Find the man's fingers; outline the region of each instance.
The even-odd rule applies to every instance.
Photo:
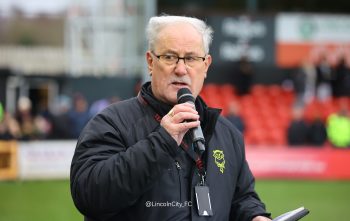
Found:
[[[175,113],[171,120],[174,122],[172,123],[177,123],[188,122],[195,121],[199,120],[199,115],[196,113],[182,112],[180,112],[176,114]]]
[[[193,121],[189,122],[182,122],[180,125],[181,128],[182,126],[182,130],[186,130],[186,131],[192,128],[198,127],[200,125],[200,121]]]
[[[189,129],[197,127],[200,125],[199,116],[198,112],[196,110],[194,105],[190,103],[181,103],[183,104],[178,104],[173,107],[164,117],[161,122],[161,126],[163,126],[168,132],[177,142],[179,144],[180,144],[185,134]]]
[[[181,103],[183,104],[178,104],[173,107],[169,113],[174,112],[174,114],[178,113],[179,112],[188,112],[197,113],[196,109],[195,111],[195,106],[193,104],[187,103]]]

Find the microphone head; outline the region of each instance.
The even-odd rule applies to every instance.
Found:
[[[194,103],[195,101],[195,99],[191,92],[188,88],[182,88],[178,90],[177,95],[177,99],[179,104],[181,103],[190,102]]]

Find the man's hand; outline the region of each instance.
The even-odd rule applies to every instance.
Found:
[[[266,217],[261,216],[257,216],[255,217],[254,217],[252,221],[270,221],[272,220]]]
[[[181,103],[183,104],[178,104],[174,106],[168,114],[163,117],[160,123],[161,126],[174,138],[178,145],[180,145],[185,134],[189,129],[196,127],[198,127],[200,124],[198,112],[195,109],[194,105],[189,103]]]

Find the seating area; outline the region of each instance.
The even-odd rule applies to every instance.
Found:
[[[235,88],[230,84],[205,84],[200,95],[206,102],[209,106],[223,109],[222,113],[223,117],[227,115],[227,110],[229,102],[236,102],[240,107],[240,114],[244,121],[245,125],[245,130],[244,134],[246,145],[253,145],[262,146],[267,145],[274,147],[285,146],[287,143],[286,136],[286,132],[291,119],[292,106],[295,99],[294,91],[285,89],[277,85],[253,85],[250,93],[246,95],[240,96],[237,94]],[[307,121],[312,120],[315,116],[319,116],[324,120],[332,113],[337,111],[339,107],[340,99],[333,98],[326,102],[313,101],[306,105],[304,116]],[[346,98],[349,103],[350,106],[350,98]]]

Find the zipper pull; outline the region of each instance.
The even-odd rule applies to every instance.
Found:
[[[175,164],[178,170],[182,169],[181,168],[181,167],[178,161],[175,161]]]

